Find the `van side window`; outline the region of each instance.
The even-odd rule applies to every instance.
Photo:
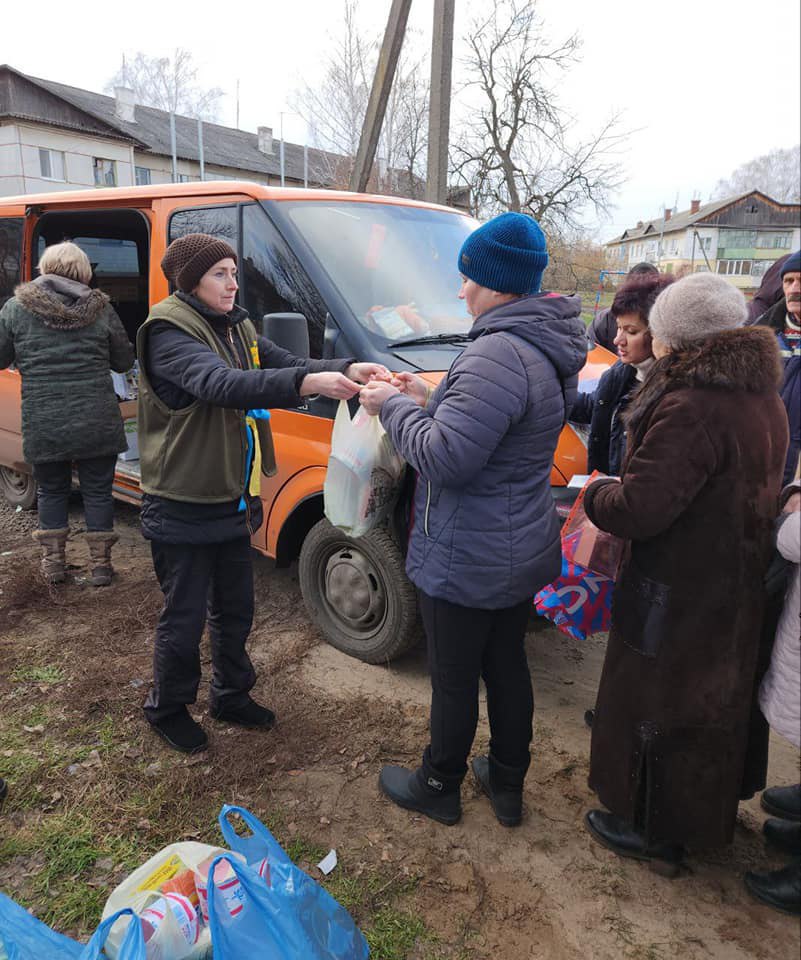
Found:
[[[260,328],[264,314],[279,312],[294,312],[303,314],[307,319],[311,358],[318,358],[322,356],[326,309],[315,286],[311,282],[296,256],[280,235],[263,209],[258,204],[245,204],[242,208],[242,256],[240,262],[240,301],[247,310],[254,323]]]
[[[192,233],[204,233],[223,239],[239,252],[237,221],[237,211],[235,205],[200,208],[196,207],[177,211],[170,217],[168,229],[168,243],[179,237]]]
[[[13,296],[14,288],[21,282],[21,252],[24,218],[0,218],[0,307]]]

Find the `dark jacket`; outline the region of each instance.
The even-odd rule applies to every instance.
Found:
[[[106,294],[57,275],[45,275],[16,288],[14,297],[7,301],[0,312],[0,369],[14,364],[22,376],[22,430],[24,459],[30,464],[83,459],[114,455],[127,449],[121,414],[109,371],[126,372],[134,363],[134,350]]]
[[[611,627],[592,731],[590,784],[609,811],[635,824],[651,838],[692,845],[718,845],[731,840],[746,769],[763,608],[763,575],[770,555],[787,440],[786,418],[777,390],[781,369],[774,337],[753,326],[715,335],[693,349],[657,360],[633,402],[629,414],[629,451],[620,482],[602,479],[590,487],[584,499],[588,517],[602,529],[632,541],[614,592]]]
[[[407,571],[412,581],[428,595],[464,606],[488,609],[507,608],[531,596],[558,575],[561,563],[559,524],[550,492],[550,473],[558,437],[576,390],[577,374],[586,360],[586,341],[578,297],[541,294],[521,298],[493,309],[476,320],[470,332],[471,341],[422,410],[405,395],[392,396],[382,407],[381,419],[395,447],[418,473],[413,525],[407,555]]]
[[[763,315],[780,300],[784,301],[783,287],[781,271],[785,263],[792,254],[788,253],[773,263],[765,273],[758,289],[748,306],[748,324],[758,323]]]
[[[617,333],[617,323],[616,318],[612,315],[611,308],[604,308],[597,313],[590,324],[587,332],[590,339],[593,343],[601,346],[613,353],[616,353],[616,348],[614,344],[614,340]]]
[[[298,358],[262,337],[257,338],[260,370],[249,369],[239,337],[228,337],[229,327],[247,319],[247,312],[238,306],[227,315],[216,314],[191,295],[175,294],[205,318],[229,353],[230,365],[206,345],[166,322],[152,322],[140,363],[144,364],[154,391],[162,401],[173,409],[183,409],[196,400],[215,405],[239,409],[258,408],[293,408],[303,403],[299,394],[300,384],[307,373],[327,371],[344,372],[352,360],[313,360]],[[140,517],[145,538],[171,543],[194,544],[221,542],[252,534],[264,522],[260,498],[246,496],[247,509],[242,512],[238,498],[227,503],[205,504],[190,503],[145,494]]]
[[[623,415],[637,386],[636,367],[618,361],[602,375],[593,393],[579,393],[569,415],[570,422],[590,424],[590,433],[588,441],[588,473],[596,470],[615,477],[620,474],[626,450],[626,432]]]
[[[783,478],[785,484],[791,482],[795,475],[801,451],[801,349],[791,350],[783,334],[786,315],[786,302],[784,297],[758,319],[758,324],[769,327],[775,332],[782,357],[784,368],[783,378],[780,392],[788,417],[790,432],[790,438]]]

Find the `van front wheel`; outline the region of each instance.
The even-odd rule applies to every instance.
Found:
[[[6,500],[13,506],[18,506],[26,510],[33,509],[36,504],[37,494],[36,483],[32,475],[16,471],[4,466],[0,466],[0,491]]]
[[[415,590],[405,575],[403,554],[386,528],[380,527],[357,539],[350,538],[323,518],[310,530],[303,543],[299,561],[300,586],[309,615],[332,645],[347,654],[368,663],[387,663],[412,647],[418,641],[419,631]]]

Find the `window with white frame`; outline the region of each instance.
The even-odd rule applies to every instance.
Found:
[[[93,157],[94,180],[95,186],[102,187],[112,187],[117,186],[116,161],[103,158]]]
[[[719,260],[717,266],[717,273],[723,275],[751,275],[753,260],[747,260],[731,259],[733,260]]]
[[[64,172],[65,170],[64,153],[60,151],[44,148],[39,148],[39,154],[40,172],[43,179],[55,180],[64,182],[65,178]]]
[[[135,181],[136,185],[151,185],[151,172],[150,168],[139,166],[135,166]]]

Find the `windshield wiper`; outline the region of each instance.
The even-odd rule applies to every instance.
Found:
[[[440,334],[434,334],[391,342],[387,346],[391,348],[426,344],[429,343],[456,343],[468,341],[470,338],[468,334],[464,333],[444,333]]]

